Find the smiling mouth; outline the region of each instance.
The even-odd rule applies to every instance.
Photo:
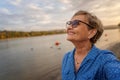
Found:
[[[68,33],[68,35],[73,35],[75,33]]]
[[[66,33],[69,35],[74,35],[76,33],[69,31]]]

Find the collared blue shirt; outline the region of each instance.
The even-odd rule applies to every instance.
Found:
[[[66,54],[65,55],[63,59],[62,66],[62,80],[120,80],[120,62],[112,52],[107,50],[101,50],[99,49],[94,45],[82,62],[78,71],[77,72],[75,71],[74,60],[74,55],[75,49],[71,51]]]

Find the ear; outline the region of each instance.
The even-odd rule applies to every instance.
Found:
[[[95,36],[95,35],[97,32],[97,30],[95,29],[91,29],[90,31],[89,29],[88,36],[89,40],[90,39]]]

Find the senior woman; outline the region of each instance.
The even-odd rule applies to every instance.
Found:
[[[120,80],[120,63],[118,59],[116,57],[111,51],[105,50],[101,50],[94,45],[96,42],[101,36],[103,32],[103,26],[100,20],[94,15],[86,11],[79,11],[75,13],[71,19],[71,20],[66,23],[67,29],[67,40],[72,42],[74,44],[75,48],[71,51],[65,54],[63,59],[62,66],[62,80]]]

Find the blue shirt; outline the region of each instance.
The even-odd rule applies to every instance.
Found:
[[[66,54],[65,55],[63,59],[62,66],[62,80],[120,80],[120,62],[114,55],[111,51],[105,50],[101,50],[95,47],[97,46],[94,45],[82,62],[78,71],[77,72],[75,71],[74,60],[74,55],[75,49],[70,52],[69,52]]]

